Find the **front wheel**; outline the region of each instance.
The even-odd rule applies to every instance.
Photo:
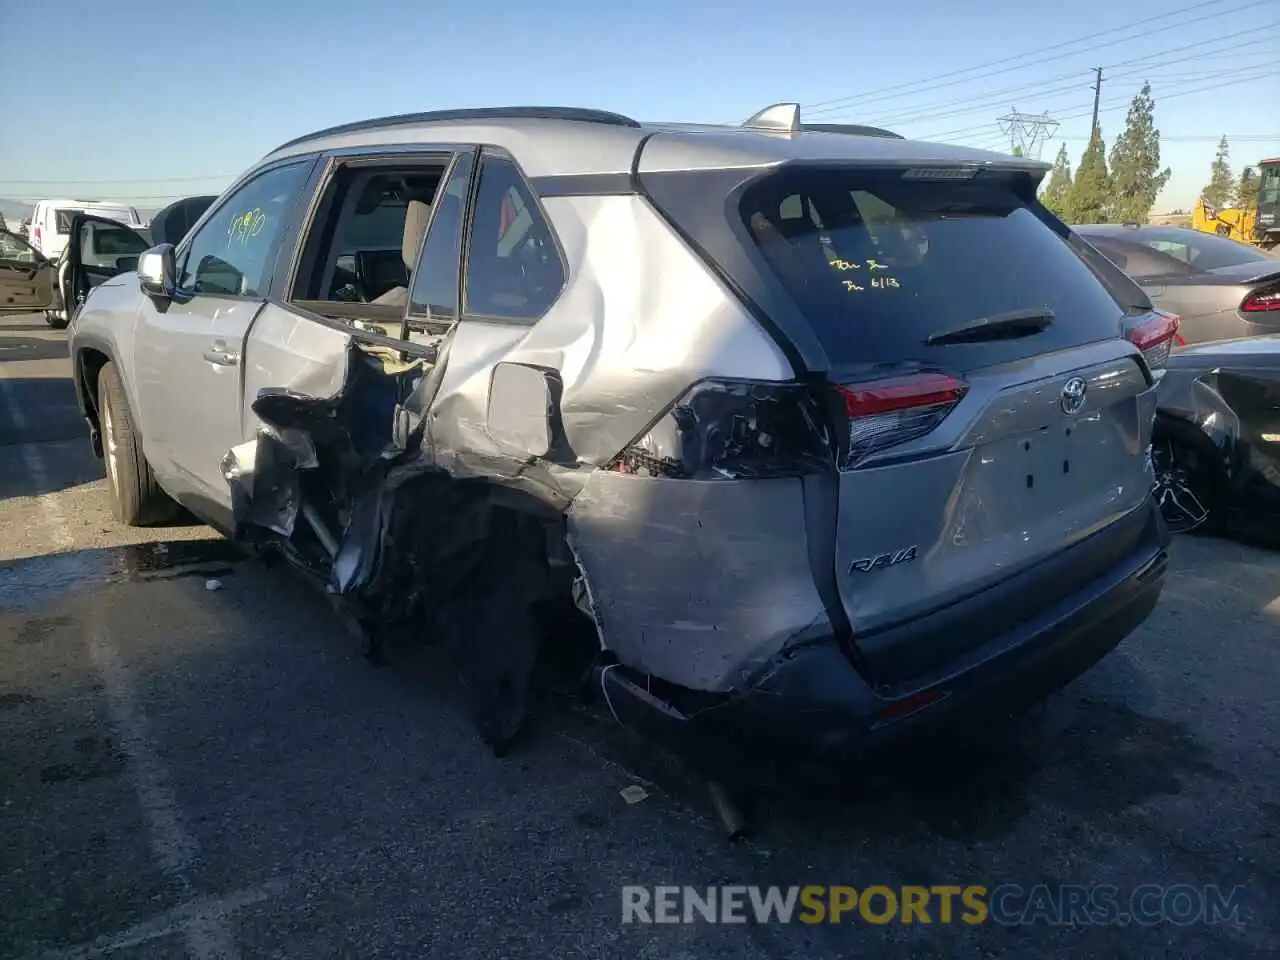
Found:
[[[1221,485],[1215,455],[1207,449],[1212,444],[1196,442],[1179,432],[1156,434],[1153,440],[1152,459],[1155,475],[1153,494],[1170,533],[1179,534],[1197,531],[1208,532],[1217,526],[1220,516]]]
[[[142,451],[142,442],[132,418],[123,384],[114,363],[108,361],[101,369],[98,379],[98,402],[104,459],[113,517],[129,526],[146,526],[170,520],[176,515],[176,505],[160,488]]]

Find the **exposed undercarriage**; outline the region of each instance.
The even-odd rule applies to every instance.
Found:
[[[585,581],[568,546],[561,503],[540,484],[528,484],[518,464],[506,463],[461,472],[459,455],[434,439],[418,402],[429,388],[434,363],[422,360],[404,362],[396,351],[351,343],[344,388],[333,397],[317,397],[282,389],[261,390],[252,407],[264,425],[256,438],[227,452],[221,467],[231,488],[238,538],[282,552],[319,579],[347,621],[359,631],[367,657],[381,661],[387,645],[404,639],[440,646],[456,664],[482,739],[502,751],[518,733],[529,712],[531,685],[540,654],[585,676],[599,648]]]

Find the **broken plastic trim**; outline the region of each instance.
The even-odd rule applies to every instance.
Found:
[[[834,458],[822,407],[813,391],[806,384],[746,382],[711,379],[699,382],[681,396],[647,432],[628,445],[606,468],[612,472],[687,480],[748,479],[795,477],[831,468]]]

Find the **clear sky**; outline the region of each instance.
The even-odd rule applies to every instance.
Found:
[[[67,0],[46,4],[0,0],[0,198],[76,197],[123,198],[153,210],[176,196],[218,191],[236,174],[280,142],[323,126],[366,117],[427,109],[506,104],[562,104],[608,108],[643,119],[739,121],[772,101],[799,101],[810,120],[882,123],[906,135],[1010,150],[997,118],[1013,110],[1056,117],[1075,166],[1089,132],[1093,66],[1103,66],[1102,125],[1108,144],[1123,126],[1125,107],[1145,79],[1152,83],[1165,161],[1174,171],[1156,211],[1189,206],[1205,181],[1218,136],[1231,135],[1233,166],[1280,154],[1280,5],[1274,0],[1067,0],[818,4],[752,0],[652,0],[635,4],[560,0],[526,3],[485,0],[186,0],[141,5]],[[1060,141],[1051,138],[1041,156],[1052,161]]]

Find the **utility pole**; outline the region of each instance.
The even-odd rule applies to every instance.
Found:
[[[1103,68],[1095,66],[1094,71],[1096,75],[1094,87],[1094,96],[1092,117],[1091,136],[1098,130],[1098,119]]]
[[[1010,153],[1039,160],[1044,142],[1054,134],[1060,126],[1059,122],[1050,118],[1047,111],[1039,116],[1018,112],[1015,106],[1006,116],[998,118],[1002,132],[1010,138]]]

